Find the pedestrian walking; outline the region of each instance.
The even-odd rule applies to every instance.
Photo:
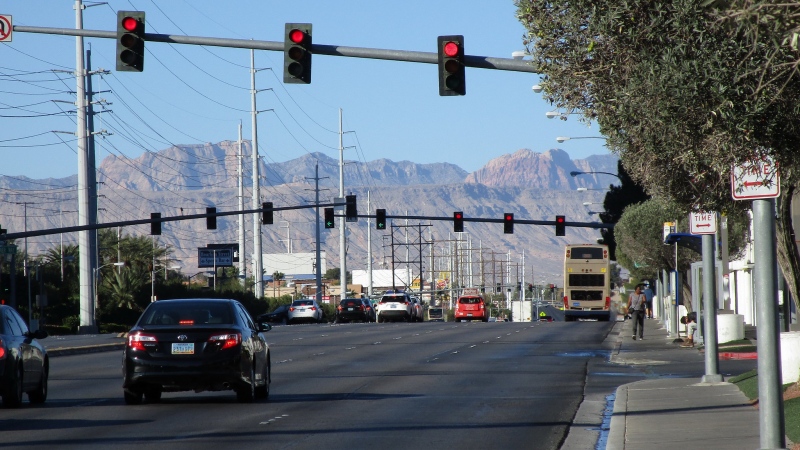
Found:
[[[642,285],[637,285],[633,293],[630,294],[627,306],[629,314],[632,316],[633,328],[633,335],[632,337],[635,341],[637,337],[637,329],[638,331],[638,338],[642,341],[644,330],[644,320],[646,312],[645,308],[646,306],[646,298],[642,291]]]
[[[647,318],[652,319],[653,317],[653,305],[654,293],[650,287],[649,283],[645,283],[643,293],[645,295],[646,307],[646,314]]]

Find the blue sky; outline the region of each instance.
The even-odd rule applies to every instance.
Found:
[[[256,76],[256,89],[272,89],[258,93],[258,110],[273,109],[258,116],[260,154],[269,162],[283,162],[317,150],[338,159],[338,108],[343,109],[345,138],[345,158],[369,161],[384,158],[422,163],[449,162],[473,172],[492,159],[525,147],[540,152],[560,147],[574,159],[608,153],[600,139],[583,139],[557,144],[556,136],[598,136],[597,126],[588,127],[572,117],[566,121],[544,117],[553,108],[530,88],[539,81],[536,74],[467,68],[465,97],[439,97],[436,65],[315,55],[311,85],[283,85],[282,80],[283,52],[256,51],[255,64],[260,70]],[[513,1],[484,1],[439,2],[410,0],[399,2],[361,1],[270,1],[130,0],[89,7],[84,10],[84,29],[115,31],[116,10],[145,10],[149,33],[282,41],[285,22],[312,22],[314,44],[435,52],[437,35],[464,34],[466,54],[510,58],[512,51],[522,50],[523,28],[516,18]],[[159,151],[172,145],[237,140],[237,125],[242,121],[244,139],[251,138],[249,50],[147,43],[144,73],[115,72],[114,40],[85,38],[85,46],[92,49],[92,68],[106,68],[112,73],[95,79],[95,90],[111,90],[97,95],[111,103],[96,119],[96,127],[114,133],[98,142],[97,161],[111,154],[135,157],[146,151]],[[68,72],[75,68],[75,37],[15,32],[11,43],[0,44],[0,175],[46,178],[78,173],[75,136],[52,131],[75,132],[75,115],[62,113],[73,108],[75,80]],[[3,3],[0,14],[11,14],[15,25],[75,28],[73,0],[27,0]]]

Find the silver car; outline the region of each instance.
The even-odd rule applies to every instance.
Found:
[[[290,324],[297,323],[302,321],[307,322],[318,323],[322,321],[323,313],[321,308],[314,299],[301,299],[293,301],[289,309],[287,323]]]

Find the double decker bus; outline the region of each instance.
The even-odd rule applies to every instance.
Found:
[[[609,321],[611,314],[610,263],[608,246],[600,244],[578,244],[565,246],[564,279],[564,313],[565,321],[574,321],[580,318],[595,319],[602,321]]]

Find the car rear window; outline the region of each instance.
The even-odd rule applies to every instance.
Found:
[[[355,299],[345,299],[340,302],[341,306],[351,307],[360,306],[363,304],[361,300]]]
[[[313,300],[297,300],[293,302],[292,306],[312,306],[313,304]]]
[[[186,302],[177,302],[163,301],[151,304],[142,320],[142,325],[178,325],[185,326],[209,324],[233,324],[234,320],[230,305],[226,302],[210,301]]]
[[[463,298],[459,298],[458,302],[461,304],[477,304],[482,303],[482,299],[481,298],[473,297],[461,297]]]
[[[392,302],[401,302],[405,301],[405,297],[403,296],[385,296],[381,298],[381,303]]]

